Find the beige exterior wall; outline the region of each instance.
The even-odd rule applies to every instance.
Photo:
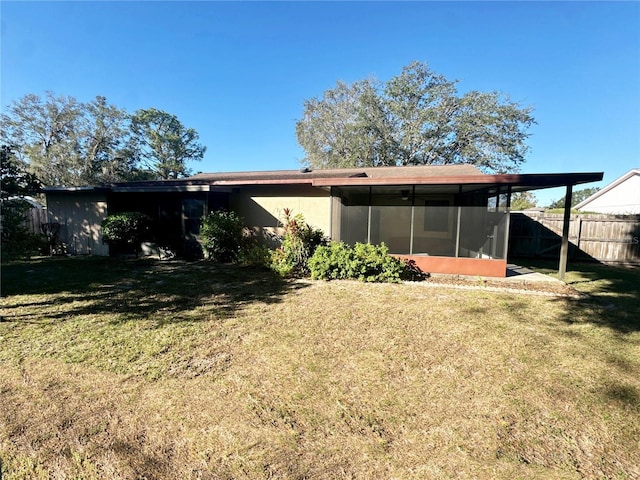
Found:
[[[281,235],[280,221],[286,208],[290,209],[294,215],[302,214],[306,222],[312,226],[321,229],[328,237],[331,232],[331,200],[329,191],[309,186],[294,186],[283,185],[279,186],[266,186],[244,187],[240,190],[231,194],[229,207],[242,217],[247,225],[252,227],[259,233],[263,234],[268,238]]]
[[[583,205],[579,210],[587,212],[592,212],[610,214],[628,215],[633,214],[640,214],[640,174],[635,174],[608,190],[598,195],[591,201]]]
[[[50,213],[52,221],[60,224],[60,238],[67,246],[67,252],[73,254],[82,254],[105,255],[109,254],[108,246],[102,242],[102,234],[101,223],[107,215],[107,203],[105,195],[92,192],[47,192],[47,207]]]

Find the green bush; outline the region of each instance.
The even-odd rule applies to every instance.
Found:
[[[293,215],[290,209],[285,209],[283,222],[284,230],[284,236],[282,240],[282,245],[272,253],[271,265],[273,270],[283,276],[303,276],[309,273],[308,261],[319,246],[326,245],[327,241],[322,230],[314,228],[305,222],[304,218],[301,214]]]
[[[102,223],[103,237],[103,242],[109,244],[111,253],[136,253],[139,251],[141,242],[151,239],[152,220],[148,215],[138,212],[123,212],[116,214],[110,215],[104,219]]]
[[[399,282],[406,270],[407,264],[402,260],[388,254],[388,249],[384,243],[377,245],[357,243],[352,247],[341,242],[335,242],[327,246],[318,247],[308,263],[312,278],[329,280],[336,279],[355,279],[366,282]]]
[[[246,227],[243,232],[239,257],[239,262],[244,265],[257,267],[270,268],[271,264],[271,251],[263,242],[259,235],[254,231]]]
[[[243,241],[243,231],[244,227],[242,219],[233,212],[220,210],[221,211],[212,212],[204,218],[200,232],[204,245],[206,251],[209,258],[222,263],[237,261],[240,257]]]

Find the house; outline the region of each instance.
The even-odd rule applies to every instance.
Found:
[[[352,244],[356,242],[386,243],[391,253],[414,260],[424,271],[501,277],[506,275],[510,197],[513,192],[565,186],[569,189],[575,185],[602,180],[602,173],[516,174],[487,175],[471,165],[445,165],[312,170],[303,168],[299,170],[201,174],[176,180],[118,183],[96,187],[68,188],[50,188],[46,190],[48,207],[67,238],[67,250],[73,253],[107,255],[109,250],[102,243],[100,223],[108,214],[136,210],[150,215],[159,226],[157,241],[185,256],[197,255],[200,220],[207,212],[223,209],[232,209],[260,236],[277,240],[281,231],[279,222],[284,207],[303,215],[308,223],[323,230],[331,239]]]
[[[633,169],[581,202],[574,207],[578,210],[588,212],[625,215],[634,214],[640,214],[640,169]]]

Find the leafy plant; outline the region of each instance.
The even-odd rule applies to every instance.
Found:
[[[244,226],[241,218],[231,211],[226,211],[220,210],[211,213],[204,218],[200,232],[203,242],[209,258],[222,263],[232,262],[238,260],[241,253],[243,241],[243,232]]]
[[[239,261],[242,265],[266,268],[270,268],[272,255],[271,251],[264,243],[260,237],[255,231],[249,228],[244,228],[243,233],[239,257]]]
[[[384,243],[377,245],[357,243],[353,247],[340,242],[334,242],[327,246],[318,247],[308,263],[312,278],[329,280],[334,279],[355,279],[366,282],[399,282],[408,269],[408,265],[402,260],[388,254],[388,249]]]
[[[148,215],[138,212],[123,212],[109,216],[102,221],[103,237],[103,241],[108,244],[114,250],[110,253],[138,253],[141,242],[150,239],[151,233],[152,220]]]
[[[282,276],[302,276],[309,273],[308,261],[319,246],[326,245],[327,240],[322,230],[313,227],[306,223],[302,214],[293,215],[292,211],[287,208],[284,212],[283,224],[284,228],[284,235],[282,241],[282,245],[272,253],[272,268]]]

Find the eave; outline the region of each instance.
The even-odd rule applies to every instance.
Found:
[[[520,187],[516,190],[530,190],[544,188],[550,188],[594,182],[602,180],[603,172],[591,172],[589,173],[528,174],[468,175],[453,176],[386,178],[359,177],[353,178],[319,178],[313,180],[313,186],[365,186],[420,185],[454,185],[486,187],[494,185]]]

